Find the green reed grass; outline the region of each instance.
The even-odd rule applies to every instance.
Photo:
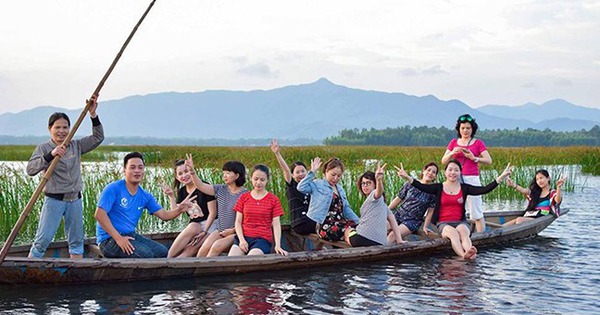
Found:
[[[173,179],[172,161],[185,157],[185,153],[192,153],[201,178],[213,184],[222,183],[221,165],[228,160],[240,160],[250,170],[254,164],[261,163],[268,165],[274,173],[268,189],[278,196],[286,212],[283,221],[289,221],[284,179],[271,150],[267,147],[162,147],[154,146],[122,147],[104,146],[84,155],[83,179],[84,229],[87,237],[96,235],[94,214],[98,198],[103,188],[112,181],[123,178],[122,159],[123,152],[138,151],[143,152],[148,166],[146,177],[142,186],[154,195],[167,210],[170,206],[161,189],[163,183],[171,184]],[[364,199],[354,181],[366,170],[375,170],[373,163],[377,159],[389,164],[385,179],[387,202],[391,201],[404,182],[393,169],[393,165],[402,165],[419,179],[421,167],[427,162],[440,160],[446,148],[418,147],[315,147],[282,147],[281,152],[289,163],[300,159],[310,166],[310,159],[318,155],[323,159],[333,156],[341,158],[347,166],[342,181],[352,207],[357,213]],[[562,172],[567,176],[565,191],[574,191],[577,180],[576,176],[579,164],[583,172],[599,174],[600,152],[599,148],[583,147],[562,148],[489,148],[494,161],[493,166],[481,166],[481,179],[484,184],[494,179],[508,162],[517,167],[511,177],[522,186],[527,186],[537,169],[546,165],[554,182]],[[5,240],[39,182],[39,177],[30,177],[25,174],[25,162],[16,166],[0,165],[0,242]],[[144,213],[138,228],[143,233],[173,231],[179,231],[188,223],[185,214],[170,222],[165,222]],[[17,243],[30,242],[35,234],[42,204],[40,199],[36,204],[19,235]],[[27,161],[34,146],[4,146],[0,152],[0,161]],[[521,195],[502,185],[484,197],[484,201],[503,200],[524,200]],[[55,239],[65,239],[62,225]],[[443,180],[442,171],[438,180]],[[249,180],[246,188],[251,189]]]

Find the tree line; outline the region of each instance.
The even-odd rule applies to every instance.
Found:
[[[443,127],[433,127],[421,126],[417,127],[403,126],[403,127],[380,129],[344,129],[337,135],[324,139],[324,145],[365,145],[388,146],[446,146],[450,139],[457,137],[456,130]],[[505,129],[477,130],[476,138],[481,138],[489,146],[517,147],[540,146],[600,146],[600,126],[596,125],[589,130],[569,131],[553,131],[549,129],[539,130],[530,128],[522,130],[518,128],[513,130]]]

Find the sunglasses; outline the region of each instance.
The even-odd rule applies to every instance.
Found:
[[[462,122],[466,122],[464,121],[471,122],[475,120],[470,116],[467,115],[459,117],[459,121]]]

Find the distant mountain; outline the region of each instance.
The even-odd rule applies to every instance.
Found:
[[[529,103],[519,106],[493,105],[488,105],[476,108],[481,112],[494,116],[515,119],[519,119],[525,117],[530,121],[536,123],[540,123],[546,120],[552,122],[552,124],[559,124],[565,129],[571,129],[567,126],[571,125],[575,128],[580,128],[590,129],[582,126],[586,124],[585,122],[600,122],[600,109],[589,108],[575,105],[564,100],[560,99],[556,99],[544,103],[540,105],[533,103]],[[566,118],[573,121],[571,123],[561,124],[557,121]],[[550,126],[549,128],[554,129]]]
[[[471,108],[459,100],[442,101],[431,95],[419,97],[404,94],[362,90],[337,85],[323,78],[313,83],[288,86],[271,90],[239,91],[214,90],[194,93],[182,93],[170,92],[129,97],[122,99],[101,102],[98,111],[108,137],[136,137],[214,139],[251,139],[276,137],[286,139],[320,139],[337,134],[341,130],[347,128],[380,128],[403,126],[440,126],[453,127],[456,117],[465,113],[472,114],[483,129],[549,128],[557,131],[587,129],[600,123],[600,119],[590,119],[592,115],[571,116],[575,109],[590,110],[565,102],[571,109],[561,117],[543,116],[553,121],[531,121],[532,116],[540,117],[539,108],[536,114],[513,114],[502,106],[498,110],[506,111],[500,114],[490,114],[490,105],[484,110]],[[17,136],[34,136],[47,135],[47,119],[51,113],[60,109],[46,106],[14,114],[0,114],[0,135]],[[74,122],[81,110],[64,110]],[[80,135],[89,132],[89,119],[85,119]],[[571,119],[556,119],[567,116]]]

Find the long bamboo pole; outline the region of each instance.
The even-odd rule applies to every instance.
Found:
[[[13,243],[25,220],[30,213],[35,203],[41,194],[43,189],[53,172],[60,158],[59,156],[55,156],[45,173],[31,198],[15,224],[8,238],[4,244],[0,253],[0,264],[3,263]],[[92,96],[98,95],[123,53],[130,41],[145,18],[153,6],[156,0],[153,0],[148,7],[138,22],[133,29],[118,53],[107,71],[92,94]],[[92,104],[91,97],[90,97],[81,113],[63,143],[67,147],[86,115],[89,109]]]

